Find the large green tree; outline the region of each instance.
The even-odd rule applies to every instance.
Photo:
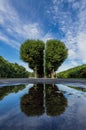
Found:
[[[68,50],[63,42],[56,40],[48,40],[46,43],[45,52],[45,56],[46,66],[45,64],[46,68],[45,66],[46,70],[46,73],[47,77],[52,77],[53,78],[54,77],[54,73],[59,67],[67,57],[68,53]]]
[[[44,44],[42,41],[38,40],[27,40],[21,45],[20,52],[20,56],[23,61],[27,62],[30,68],[34,70],[35,76],[36,77],[43,77],[43,67],[44,69],[43,64],[43,58]]]

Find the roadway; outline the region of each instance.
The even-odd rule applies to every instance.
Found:
[[[86,80],[84,79],[61,79],[53,78],[55,79],[47,78],[12,78],[8,79],[0,79],[0,86],[3,86],[13,84],[45,84],[43,83],[48,84],[58,84],[71,83],[79,83],[86,84]]]

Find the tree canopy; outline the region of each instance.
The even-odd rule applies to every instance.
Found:
[[[43,77],[43,57],[44,45],[43,41],[37,40],[27,40],[21,45],[20,52],[20,56],[23,61],[27,62],[30,68],[34,70],[35,74],[35,77],[39,76],[37,77]]]
[[[45,45],[44,42],[39,40],[27,40],[21,45],[20,52],[20,56],[23,61],[27,62],[29,67],[34,70],[35,76],[36,77],[44,77],[44,73],[46,73],[46,76],[49,77],[53,77],[54,75],[54,73],[67,57],[68,53],[68,51],[64,43],[60,41],[56,40],[48,40]]]
[[[59,78],[85,78],[86,76],[86,64],[83,64],[83,65],[72,68],[62,72],[57,73],[56,76]]]
[[[21,66],[16,63],[11,63],[6,60],[1,56],[0,57],[0,78],[24,78],[29,77],[29,72],[27,71],[26,70],[23,66]]]
[[[45,53],[46,57],[45,55],[46,59],[46,74],[49,78],[49,74],[51,78],[52,77],[54,76],[54,73],[60,66],[67,57],[68,55],[68,50],[63,42],[56,40],[48,40],[46,43]]]

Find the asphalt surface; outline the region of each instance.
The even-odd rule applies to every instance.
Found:
[[[13,84],[45,84],[43,83],[48,84],[58,84],[71,83],[81,83],[86,84],[86,80],[84,79],[60,79],[54,78],[56,79],[46,78],[14,78],[10,79],[0,79],[0,86],[3,86]]]

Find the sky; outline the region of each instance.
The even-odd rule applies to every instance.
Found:
[[[68,57],[61,66],[58,70],[58,72],[74,67],[79,65],[86,64],[86,1],[84,0],[0,0],[0,55],[4,57],[7,60],[13,63],[18,63],[19,65],[23,65],[27,70],[32,71],[28,68],[28,64],[23,62],[20,58],[20,54],[19,53],[21,44],[27,39],[39,39],[44,41],[45,42],[50,39],[55,39],[60,40],[65,43],[65,44],[68,49]]]

